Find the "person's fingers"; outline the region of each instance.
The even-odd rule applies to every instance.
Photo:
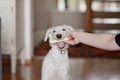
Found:
[[[67,36],[69,40],[65,41],[67,44],[74,45],[75,44],[75,40],[74,36],[72,32],[68,32],[70,33],[67,33]]]
[[[73,33],[69,33],[71,32],[67,33],[67,36],[69,39],[70,40],[74,39]]]
[[[74,41],[73,40],[64,41],[68,44],[73,45],[74,45]]]
[[[68,37],[72,37],[73,35],[73,33],[71,32],[69,32],[65,35]]]
[[[72,33],[68,32],[67,31],[66,36],[68,36]]]
[[[68,40],[64,42],[70,42],[75,39],[70,35],[66,37],[68,38]]]
[[[69,37],[69,40],[64,41],[68,44],[73,45],[75,44],[75,41],[73,37]]]

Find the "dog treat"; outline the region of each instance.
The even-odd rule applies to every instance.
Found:
[[[65,38],[61,40],[51,40],[48,42],[52,43],[55,43],[64,41],[69,40],[69,38]]]

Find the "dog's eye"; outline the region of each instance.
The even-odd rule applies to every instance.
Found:
[[[53,32],[55,33],[55,29]]]
[[[65,29],[61,29],[64,31],[65,31]]]

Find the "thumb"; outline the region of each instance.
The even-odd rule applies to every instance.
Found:
[[[71,45],[74,45],[74,38],[69,36],[68,38],[69,39],[64,42]]]
[[[74,40],[68,40],[64,42],[68,44],[70,45],[74,45]]]

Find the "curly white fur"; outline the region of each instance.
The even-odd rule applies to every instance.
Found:
[[[70,74],[70,67],[69,63],[68,50],[67,51],[68,47],[68,44],[62,44],[62,46],[65,46],[61,49],[60,47],[59,49],[56,43],[59,42],[64,42],[62,41],[67,40],[66,35],[67,32],[72,31],[73,31],[73,28],[67,25],[63,25],[61,26],[53,27],[48,29],[46,34],[45,41],[49,38],[49,41],[52,48],[50,49],[48,53],[45,57],[42,65],[42,80],[69,80]],[[58,34],[61,34],[61,37],[59,39],[55,36]],[[61,45],[60,43],[59,45]]]

